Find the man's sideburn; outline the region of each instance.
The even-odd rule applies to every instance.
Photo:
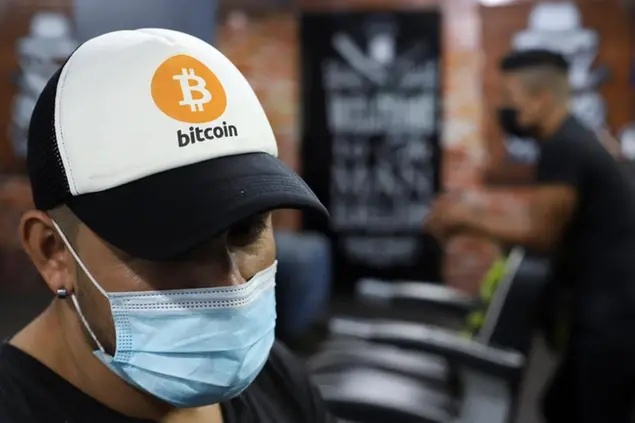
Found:
[[[114,356],[116,349],[116,338],[112,314],[108,302],[98,290],[94,286],[78,265],[76,272],[76,296],[82,312],[88,323],[91,329],[108,354]],[[83,336],[92,350],[100,349],[81,320],[78,310],[76,310],[78,320],[82,329]]]

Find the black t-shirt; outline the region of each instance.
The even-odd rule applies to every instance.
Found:
[[[101,404],[69,383],[38,361],[20,350],[8,344],[0,346],[0,423],[152,423],[148,421],[127,417]],[[254,383],[240,396],[222,404],[224,423],[322,423],[331,422],[324,405],[313,387],[309,382],[301,364],[280,344],[276,344],[273,348],[268,362]]]
[[[577,191],[577,202],[574,213],[555,254],[553,274],[554,282],[569,288],[573,296],[573,322],[578,328],[604,334],[611,332],[622,334],[635,323],[635,194],[632,183],[612,156],[607,152],[593,132],[572,117],[566,120],[555,135],[541,143],[541,151],[535,175],[539,184],[567,184]]]

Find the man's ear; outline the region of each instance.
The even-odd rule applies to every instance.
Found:
[[[75,272],[75,264],[63,241],[57,232],[50,217],[44,212],[37,210],[29,210],[22,215],[19,227],[19,236],[23,249],[28,255],[49,288],[54,293],[64,288],[69,295],[73,292],[73,276]]]

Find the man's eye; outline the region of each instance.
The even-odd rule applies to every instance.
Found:
[[[260,216],[245,220],[233,226],[228,233],[229,240],[231,244],[239,246],[245,246],[256,242],[267,228],[266,217],[264,216]]]

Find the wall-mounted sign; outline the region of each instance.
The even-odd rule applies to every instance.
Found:
[[[79,44],[74,37],[72,23],[66,15],[59,13],[42,12],[34,14],[31,20],[29,34],[17,40],[16,47],[20,67],[15,79],[18,86],[18,93],[13,100],[12,115],[12,122],[9,135],[12,141],[15,154],[23,158],[26,154],[26,143],[30,118],[37,99],[49,79]]]
[[[390,278],[438,279],[440,253],[435,242],[421,233],[420,226],[439,185],[439,154],[440,106],[440,15],[432,12],[385,13],[306,14],[301,19],[302,76],[302,168],[304,177],[331,212],[330,223],[305,218],[305,227],[327,233],[334,243],[336,278],[340,284],[368,275]]]

